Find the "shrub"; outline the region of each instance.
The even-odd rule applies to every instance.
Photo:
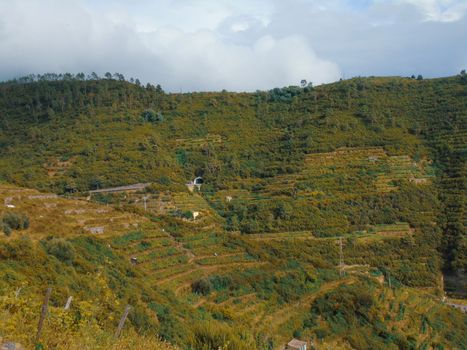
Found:
[[[192,292],[198,294],[206,296],[207,295],[211,292],[212,286],[209,280],[203,278],[193,282],[191,286]]]
[[[163,121],[163,117],[162,113],[159,112],[157,113],[150,109],[146,109],[141,115],[144,121],[149,122],[159,122]]]
[[[95,202],[103,204],[109,204],[113,202],[113,198],[111,194],[110,194],[97,193],[93,195],[92,198]]]
[[[65,263],[70,264],[73,262],[76,254],[75,250],[72,244],[64,239],[57,238],[53,238],[44,242],[43,243],[44,247],[47,253],[54,256],[59,260]]]
[[[233,330],[227,326],[222,324],[208,323],[204,322],[195,326],[193,337],[190,342],[191,348],[198,349],[212,349],[235,350],[252,350],[257,349],[254,339],[247,337],[239,337],[239,335],[235,334]]]
[[[28,229],[30,224],[29,219],[29,217],[25,216],[23,216],[23,229]]]
[[[7,213],[3,218],[2,220],[4,224],[8,226],[12,229],[19,229],[21,225],[21,221],[19,215],[15,213]]]
[[[374,307],[375,302],[374,298],[370,292],[368,286],[340,286],[334,291],[328,293],[314,302],[312,309],[313,315],[320,315],[332,324],[335,323],[344,328],[349,328],[354,325],[370,322],[373,314],[370,310]]]
[[[167,186],[171,184],[171,179],[169,177],[165,176],[161,176],[159,179],[159,183],[162,185],[163,185]]]
[[[0,226],[6,235],[10,235],[12,230],[20,230],[27,229],[29,226],[29,219],[26,215],[17,213],[9,212],[2,217],[0,221]]]
[[[193,217],[193,213],[190,211],[184,211],[181,213],[181,217],[187,219],[192,219]]]
[[[217,290],[215,291],[219,291],[225,289],[226,289],[232,284],[232,280],[230,277],[226,276],[219,276],[215,275],[217,276],[211,276],[209,279],[209,281],[213,289]]]
[[[2,222],[1,224],[0,222],[0,226],[2,230],[5,234],[6,236],[10,236],[12,231],[11,227]]]

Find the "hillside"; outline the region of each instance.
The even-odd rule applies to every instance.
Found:
[[[19,223],[1,239],[0,260],[2,309],[0,337],[13,337],[28,345],[39,315],[16,304],[25,302],[38,307],[46,286],[54,287],[52,322],[75,340],[80,332],[103,333],[101,344],[83,343],[75,348],[105,348],[126,303],[133,307],[121,342],[156,334],[181,348],[202,349],[278,349],[293,337],[312,339],[322,348],[349,349],[464,349],[465,315],[439,302],[444,288],[461,298],[466,296],[462,280],[466,267],[465,219],[467,80],[464,75],[427,81],[401,78],[357,78],[314,88],[291,87],[256,93],[209,93],[165,94],[160,87],[143,87],[123,81],[75,79],[7,82],[0,84],[0,197],[2,221]],[[88,191],[138,183],[150,183],[145,190],[92,193]],[[70,323],[63,322],[60,307],[71,294],[76,299]],[[199,175],[204,179],[200,189],[191,192],[184,184]],[[44,333],[45,348],[63,348],[54,339]],[[23,319],[35,319],[26,329],[17,326]],[[22,298],[10,300],[20,286]],[[157,340],[145,348],[165,347]],[[442,284],[442,270],[446,274],[448,285]]]

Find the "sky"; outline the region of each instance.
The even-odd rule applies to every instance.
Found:
[[[0,0],[0,81],[34,73],[96,72],[102,76],[106,71],[123,73],[126,78],[138,78],[144,83],[161,84],[165,91],[209,91],[225,89],[235,91],[252,91],[299,84],[303,78],[316,85],[356,76],[421,75],[431,77],[454,75],[467,68],[467,0],[111,0]]]

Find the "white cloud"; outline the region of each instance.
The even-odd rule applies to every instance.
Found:
[[[93,72],[116,71],[161,85],[166,89],[174,91],[231,89],[236,90],[257,90],[298,83],[302,79],[319,83],[337,80],[342,70],[346,75],[421,74],[429,76],[452,74],[467,66],[467,48],[461,42],[467,42],[467,0],[461,0],[173,0],[18,0],[12,1],[0,0],[0,80],[28,73],[78,71]]]
[[[288,35],[299,32],[305,36],[319,55],[338,64],[345,77],[372,75],[404,75],[421,74],[428,77],[452,75],[457,73],[467,65],[467,43],[467,16],[459,16],[459,20],[445,21],[427,20],[426,12],[419,6],[404,0],[377,0],[373,1],[357,0],[330,0],[325,9],[319,7],[320,1],[302,0],[289,3],[281,2],[267,30],[277,35]],[[454,6],[465,3],[465,0],[450,4]]]
[[[191,90],[196,89],[202,83],[207,89],[216,90],[223,89],[244,90],[267,89],[273,87],[299,83],[302,78],[319,83],[333,81],[340,77],[337,66],[330,62],[320,59],[310,47],[304,38],[297,36],[291,36],[277,40],[270,36],[263,36],[250,45],[242,45],[223,41],[221,36],[209,30],[202,30],[189,34],[176,30],[164,29],[147,35],[146,43],[160,59],[168,71],[166,77],[176,81],[178,85],[168,84],[172,89],[181,88]]]
[[[422,12],[425,17],[425,20],[430,21],[450,22],[459,20],[465,16],[467,12],[467,1],[463,0],[399,0],[403,3],[407,3],[415,6]]]
[[[218,89],[249,90],[262,89],[298,83],[303,78],[320,83],[336,80],[340,75],[335,64],[319,58],[313,50],[309,42],[296,35],[278,39],[267,36],[248,42],[235,42],[213,29],[232,13],[239,13],[238,9],[230,10],[230,6],[221,7],[217,2],[204,2],[204,6],[196,7],[194,2],[180,2],[177,8],[182,16],[191,11],[196,17],[199,13],[198,26],[175,21],[167,22],[162,13],[156,12],[152,26],[157,29],[150,31],[149,15],[141,14],[146,22],[144,31],[138,30],[135,16],[124,12],[121,4],[103,13],[101,8],[86,7],[79,1],[61,2],[49,0],[45,1],[20,0],[1,5],[2,13],[1,19],[6,29],[1,42],[0,65],[1,75],[5,77],[22,73],[50,71],[118,71],[128,75],[137,75],[143,79],[158,82],[170,90],[213,90]],[[232,33],[246,31],[250,26],[245,19],[232,25]],[[212,20],[204,20],[201,9],[213,11]],[[169,15],[175,11],[164,0],[161,4]],[[207,28],[202,29],[205,23]]]

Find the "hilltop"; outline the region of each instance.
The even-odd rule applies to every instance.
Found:
[[[324,86],[291,87],[253,93],[207,93],[167,94],[158,86],[142,86],[121,80],[46,77],[38,81],[22,80],[0,84],[0,188],[1,217],[14,227],[1,239],[0,270],[6,315],[0,322],[18,322],[28,317],[21,308],[11,311],[9,299],[17,288],[24,286],[24,297],[38,304],[46,285],[54,286],[54,308],[64,303],[70,294],[77,298],[72,324],[60,326],[73,337],[85,328],[79,321],[89,307],[93,311],[83,319],[95,322],[94,334],[112,332],[126,303],[133,307],[123,340],[156,334],[181,348],[278,349],[293,337],[310,339],[324,347],[348,349],[462,348],[462,335],[465,331],[465,315],[440,302],[445,287],[461,298],[466,292],[454,284],[443,286],[442,271],[462,277],[466,267],[465,193],[467,78],[462,76],[421,81],[407,78],[356,78]],[[89,193],[94,190],[143,183],[135,190]],[[0,336],[15,336],[27,345],[31,337],[13,329]],[[203,177],[200,190],[185,185],[196,177]],[[45,336],[47,347],[59,346]],[[64,316],[56,311],[54,322]]]

